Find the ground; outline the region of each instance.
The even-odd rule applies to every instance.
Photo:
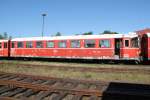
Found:
[[[35,75],[45,76],[54,77],[64,78],[79,79],[93,80],[108,81],[117,81],[122,82],[137,83],[150,84],[150,73],[144,73],[142,70],[150,70],[150,66],[148,65],[131,65],[117,64],[119,65],[113,64],[93,64],[73,63],[63,62],[65,63],[59,62],[50,62],[32,61],[14,61],[2,60],[0,66],[0,72],[4,72],[17,73]],[[102,72],[84,71],[85,66],[86,67],[91,68],[109,68],[107,69],[114,68],[123,68],[128,70],[133,69],[137,69],[142,71],[137,73],[138,72],[130,72],[132,71],[122,72],[124,73],[114,71],[110,72],[111,71],[107,72],[107,71]],[[80,70],[73,70],[74,67],[77,68],[79,67],[84,69]],[[60,69],[61,67],[65,67],[63,66],[71,67],[67,69]],[[35,67],[36,64],[39,67]],[[53,66],[53,68],[50,67]],[[56,68],[54,67],[55,65],[56,67]]]

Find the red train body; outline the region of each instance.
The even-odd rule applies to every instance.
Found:
[[[150,30],[148,31],[143,31],[143,30],[135,33],[125,34],[113,34],[93,35],[86,35],[70,36],[66,36],[46,37],[42,37],[22,38],[17,38],[9,40],[0,40],[0,56],[3,57],[35,57],[54,58],[58,58],[79,59],[90,59],[111,60],[126,60],[145,61],[149,61],[150,59],[150,34]]]

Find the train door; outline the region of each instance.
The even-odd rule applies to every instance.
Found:
[[[5,42],[4,40],[3,45],[3,55],[6,57],[8,57],[8,41]]]
[[[115,39],[115,56],[119,58],[120,58],[120,50],[122,42],[122,39]]]
[[[141,40],[141,54],[142,60],[148,60],[148,37],[145,33],[145,36],[144,34]]]

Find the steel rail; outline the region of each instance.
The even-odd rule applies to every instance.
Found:
[[[51,91],[56,92],[63,91],[69,94],[78,94],[87,95],[91,95],[102,96],[103,92],[99,90],[94,90],[84,89],[78,90],[80,89],[69,89],[56,87],[45,85],[39,84],[35,84],[26,82],[22,82],[13,80],[0,80],[0,85],[11,87],[18,87],[31,89],[37,91]]]

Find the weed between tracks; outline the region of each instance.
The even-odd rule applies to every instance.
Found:
[[[121,67],[126,68],[132,68],[130,69],[135,68],[141,68],[139,67],[144,68],[148,68],[149,69],[150,68],[149,65],[145,66],[147,65],[142,66],[144,65],[130,65],[116,64],[93,64],[79,63],[73,63],[69,62],[71,63],[65,62],[51,62],[37,61],[15,61],[17,60],[13,61],[4,60],[0,62],[8,63],[9,62],[10,63],[19,65],[20,64],[26,64],[41,65],[48,65],[57,66],[61,66],[76,67],[82,67],[97,68],[117,68],[115,67],[119,68],[123,68]]]
[[[91,72],[87,72],[75,71],[71,69],[67,70],[52,69],[46,66],[37,67],[25,66],[27,67],[22,67],[18,64],[24,63],[28,64],[26,63],[31,63],[32,62],[29,62],[18,62],[14,61],[13,64],[9,63],[4,64],[0,64],[0,71],[3,72],[17,73],[26,74],[34,75],[47,76],[53,77],[66,78],[83,79],[95,80],[110,81],[121,81],[125,82],[140,83],[146,83],[150,84],[150,74],[138,73],[117,73],[113,72],[109,73],[103,72],[99,73]],[[44,62],[43,64],[38,62],[33,62],[32,63],[33,64],[38,64],[43,65],[48,64]],[[104,66],[102,65],[98,65],[96,66],[92,65],[95,67],[100,66]],[[61,63],[58,63],[55,65],[59,64]],[[83,66],[82,64],[79,66]],[[53,63],[54,64],[57,62]],[[73,66],[72,64],[71,66]],[[110,64],[109,66],[111,66]],[[15,63],[17,64],[14,64]]]

